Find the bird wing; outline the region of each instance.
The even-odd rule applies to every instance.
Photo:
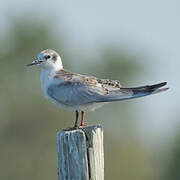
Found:
[[[99,79],[95,77],[91,76],[88,76],[72,73],[65,70],[61,70],[56,74],[55,78],[57,78],[61,80],[59,84],[53,84],[49,86],[47,92],[49,96],[50,96],[57,101],[66,105],[73,106],[82,105],[92,103],[108,102],[113,101],[119,101],[121,100],[135,98],[144,96],[159,92],[163,90],[166,90],[166,88],[160,89],[159,88],[165,85],[166,85],[166,83],[162,83],[150,86],[144,86],[133,88],[122,88],[118,80]]]

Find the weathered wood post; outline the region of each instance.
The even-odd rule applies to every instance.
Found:
[[[58,180],[104,180],[104,160],[103,137],[103,129],[101,125],[94,125],[90,126],[87,126],[82,129],[77,129],[77,130],[57,132],[57,145],[58,165]]]

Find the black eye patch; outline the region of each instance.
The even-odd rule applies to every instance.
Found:
[[[54,63],[57,59],[57,56],[55,55],[53,55],[52,58],[53,61],[54,59]]]
[[[45,59],[49,59],[51,56],[50,55],[46,55],[45,58]]]

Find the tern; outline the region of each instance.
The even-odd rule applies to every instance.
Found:
[[[55,51],[50,49],[46,49],[39,53],[36,60],[26,66],[39,65],[41,68],[40,79],[42,87],[45,97],[51,101],[52,103],[61,108],[71,110],[76,112],[76,117],[73,129],[85,126],[84,119],[84,113],[88,111],[92,111],[100,107],[109,102],[118,101],[136,98],[158,93],[164,91],[168,90],[168,88],[161,88],[167,84],[167,82],[158,83],[158,84],[142,86],[130,88],[123,88],[118,80],[102,79],[92,76],[88,76],[75,73],[69,71],[63,68],[63,66],[60,55]],[[81,119],[80,126],[78,126],[78,120],[79,112],[81,112]]]

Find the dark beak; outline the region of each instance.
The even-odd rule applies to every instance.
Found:
[[[41,64],[43,62],[40,60],[35,60],[29,64],[27,64],[27,66],[31,66]]]

